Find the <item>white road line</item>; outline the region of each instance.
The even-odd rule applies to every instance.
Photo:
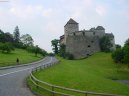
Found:
[[[0,75],[0,77],[8,75],[19,72],[31,69],[38,67],[37,65],[36,67],[32,67],[20,70],[11,72],[4,74]],[[50,60],[51,61],[46,62],[48,63],[42,64],[43,65],[53,62],[52,61],[52,56]],[[40,65],[40,66],[41,66],[42,65]]]

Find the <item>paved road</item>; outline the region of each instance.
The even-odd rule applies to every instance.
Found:
[[[26,77],[30,74],[32,68],[33,68],[40,65],[44,65],[51,62],[56,62],[56,58],[52,57],[47,57],[45,58],[39,63],[33,65],[25,66],[14,68],[7,69],[1,70],[0,71],[0,96],[34,96],[31,92],[26,86],[25,81]]]

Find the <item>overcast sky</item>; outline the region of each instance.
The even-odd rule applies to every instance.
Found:
[[[103,26],[106,30],[107,33],[113,33],[115,36],[115,40],[117,44],[119,44],[123,45],[126,39],[129,38],[129,0],[9,0],[9,2],[0,2],[0,27],[4,32],[8,32],[13,33],[15,26],[18,25],[20,30],[21,35],[26,33],[30,34],[33,38],[35,42],[35,44],[39,45],[40,47],[50,52],[52,48],[51,47],[51,40],[55,39],[64,34],[64,26],[69,19],[72,18],[78,22],[79,24],[80,30],[84,29],[88,30],[92,27],[96,27],[99,25]]]

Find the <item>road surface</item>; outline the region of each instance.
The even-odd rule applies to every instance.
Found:
[[[26,78],[30,73],[32,69],[33,68],[34,68],[40,65],[44,65],[51,62],[56,62],[57,60],[56,58],[52,57],[47,57],[45,58],[39,63],[32,65],[25,66],[13,68],[8,69],[0,70],[0,96],[33,96],[35,95],[31,93],[31,92],[27,87],[25,83],[26,79]]]

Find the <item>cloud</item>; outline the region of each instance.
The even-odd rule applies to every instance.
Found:
[[[11,8],[10,9],[10,13],[16,16],[16,17],[25,18],[23,19],[33,18],[37,16],[37,15],[41,15],[42,11],[43,11],[43,7],[39,5],[34,6],[30,5],[26,5],[28,6],[15,6]]]
[[[116,0],[112,1],[98,0],[36,0],[9,0],[12,1],[7,4],[0,7],[0,25],[1,29],[5,30],[8,32],[13,32],[15,26],[18,25],[20,29],[21,34],[23,34],[27,33],[33,36],[34,38],[35,44],[37,44],[48,51],[51,51],[51,44],[50,44],[52,39],[59,38],[60,35],[64,34],[64,27],[63,27],[67,21],[71,18],[75,19],[79,24],[80,22],[80,30],[85,28],[88,29],[92,27],[97,27],[95,26],[101,25],[105,27],[107,32],[112,32],[116,35],[117,33],[121,38],[125,38],[124,33],[127,37],[129,32],[128,33],[129,17],[129,11],[128,13],[129,8],[128,3],[129,5],[128,0]],[[116,42],[119,42],[119,38],[117,38]],[[118,26],[117,28],[115,27]]]
[[[50,8],[42,10],[42,16],[47,17],[45,18],[50,18],[53,14],[54,13],[52,9]]]
[[[29,5],[31,4],[27,5],[29,4],[26,5],[25,3],[25,5],[21,3],[17,2],[14,2],[10,4],[9,14],[10,12],[10,14],[15,16],[19,18],[26,19],[33,19],[39,17],[37,16],[42,16],[48,18],[54,13],[52,8],[46,8],[42,6],[44,5],[33,4]]]
[[[102,16],[106,15],[107,11],[106,10],[103,6],[97,6],[96,9],[96,13],[101,16]]]

